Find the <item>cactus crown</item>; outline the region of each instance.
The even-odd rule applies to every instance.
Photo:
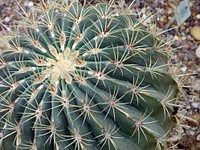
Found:
[[[110,3],[101,3],[94,6],[83,6],[77,2],[68,3],[68,1],[59,3],[46,1],[47,3],[42,2],[42,7],[38,7],[30,15],[24,14],[23,23],[24,30],[9,39],[9,47],[3,51],[2,50],[0,72],[0,146],[4,150],[19,149],[38,150],[53,149],[62,150],[75,149],[82,150],[107,149],[134,150],[155,149],[160,150],[167,146],[165,140],[170,130],[176,125],[176,118],[173,112],[173,108],[178,91],[178,87],[177,83],[169,72],[168,57],[167,52],[169,48],[169,44],[154,36],[143,23],[146,20],[137,20],[133,16],[117,9],[113,10]]]

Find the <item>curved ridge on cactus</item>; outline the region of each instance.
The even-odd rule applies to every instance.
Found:
[[[4,150],[22,149],[33,150],[72,150],[101,150],[142,150],[146,149],[151,150],[155,149],[160,150],[166,148],[166,138],[171,129],[176,126],[176,119],[174,116],[173,108],[178,91],[178,85],[169,72],[167,49],[167,44],[152,35],[143,24],[144,20],[140,22],[131,15],[121,12],[116,13],[111,7],[111,4],[101,3],[94,6],[83,6],[77,2],[73,2],[66,6],[66,5],[58,7],[53,5],[43,13],[39,12],[38,14],[34,11],[32,15],[23,17],[25,20],[23,32],[11,37],[9,41],[9,47],[3,51],[1,56],[0,77],[0,148]],[[31,21],[31,17],[36,20]]]

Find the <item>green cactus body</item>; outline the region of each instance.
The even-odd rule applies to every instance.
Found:
[[[168,57],[166,53],[165,43],[159,40],[147,31],[146,27],[139,21],[132,16],[124,13],[114,14],[109,4],[101,4],[85,7],[76,2],[70,4],[65,13],[52,8],[40,15],[36,26],[28,26],[24,28],[26,32],[19,34],[15,37],[10,39],[9,43],[10,47],[2,52],[1,58],[0,75],[0,146],[2,150],[26,149],[29,150],[49,150],[53,149],[62,150],[97,150],[101,149],[108,150],[153,150],[155,149],[160,150],[166,147],[166,138],[169,132],[176,124],[176,120],[173,114],[173,106],[178,92],[177,83],[172,77],[169,72]]]

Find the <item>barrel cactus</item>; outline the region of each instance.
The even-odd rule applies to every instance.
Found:
[[[177,95],[179,91],[178,85],[174,77],[169,71],[169,56],[167,53],[170,47],[168,43],[157,37],[143,24],[145,20],[138,20],[132,15],[126,13],[125,11],[112,9],[112,3],[100,3],[94,6],[81,5],[78,1],[61,3],[53,2],[47,4],[43,2],[43,6],[33,10],[31,15],[23,14],[23,19],[22,26],[17,33],[10,36],[7,47],[1,52],[0,81],[0,148],[3,150],[24,149],[31,150],[49,150],[53,149],[60,150],[101,150],[146,150],[160,150],[166,148],[166,139],[170,131],[177,125],[176,110],[174,110]]]

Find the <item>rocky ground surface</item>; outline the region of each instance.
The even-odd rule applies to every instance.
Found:
[[[176,27],[169,31],[164,33],[164,35],[172,39],[176,40],[173,45],[174,49],[172,53],[172,58],[171,63],[178,65],[180,75],[185,75],[182,79],[184,92],[186,94],[181,94],[179,97],[180,101],[182,101],[186,110],[184,113],[188,118],[185,119],[184,126],[182,133],[178,134],[174,131],[168,141],[170,149],[195,150],[199,150],[200,148],[200,88],[200,0],[189,0],[191,15],[189,19],[185,22],[178,28],[175,22],[170,28]],[[137,12],[144,16],[150,13],[157,13],[155,21],[157,25],[160,29],[164,29],[165,25],[167,24],[174,14],[173,7],[174,7],[170,0],[135,0],[132,10],[133,12]],[[38,0],[0,0],[0,22],[4,24],[8,30],[18,26],[17,21],[21,18],[18,12],[21,12],[20,8],[17,4],[17,2],[23,7],[25,11],[29,10],[40,1]],[[125,0],[125,3],[120,3],[121,6],[122,4],[128,7],[132,0]],[[94,3],[99,2],[99,0],[90,0],[86,2]],[[0,34],[2,33],[3,27],[1,23],[0,27]],[[173,149],[172,143],[176,145]]]

